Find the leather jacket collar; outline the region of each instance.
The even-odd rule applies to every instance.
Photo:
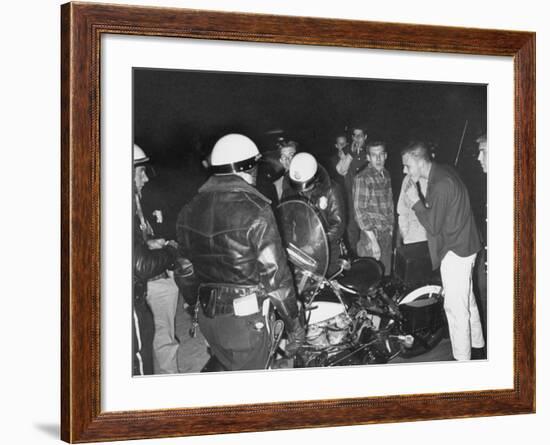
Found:
[[[199,193],[203,193],[219,191],[240,191],[253,194],[266,202],[266,203],[271,204],[271,200],[266,197],[254,187],[249,184],[243,179],[236,175],[213,175],[199,188]]]

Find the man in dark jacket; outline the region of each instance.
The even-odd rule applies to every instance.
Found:
[[[356,123],[350,127],[352,143],[347,151],[350,157],[344,160],[338,168],[340,174],[344,177],[348,219],[346,234],[348,246],[348,248],[357,256],[356,247],[360,237],[361,231],[356,221],[353,200],[353,188],[355,176],[368,165],[366,145],[367,141],[367,129],[365,124]]]
[[[327,276],[333,275],[338,269],[338,260],[341,255],[341,242],[346,228],[345,205],[342,195],[336,183],[332,181],[326,171],[310,153],[298,153],[292,160],[288,176],[290,185],[283,190],[283,199],[288,199],[299,195],[316,208],[324,221],[330,250],[330,258]]]
[[[280,149],[275,150],[263,153],[258,166],[258,174],[256,188],[267,198],[271,201],[274,210],[280,202],[281,199],[283,179],[285,174],[285,170],[283,165],[280,161]]]
[[[426,230],[433,270],[440,267],[445,297],[444,305],[448,323],[453,355],[456,360],[469,360],[479,353],[485,345],[479,313],[472,288],[472,271],[477,253],[481,248],[480,239],[471,207],[467,189],[455,170],[449,167],[432,162],[427,145],[421,142],[410,143],[402,152],[402,159],[404,167],[404,173],[410,175],[410,184],[406,189],[406,193],[419,220]],[[421,177],[428,181],[425,197],[419,190],[418,182]]]
[[[144,186],[149,180],[146,171],[146,163],[150,160],[138,145],[134,145],[134,225],[133,280],[134,288],[133,375],[178,372],[177,359],[178,342],[175,337],[175,318],[178,295],[178,290],[171,273],[176,257],[176,249],[175,242],[155,237],[153,230],[142,209],[141,202],[141,193]]]
[[[212,149],[211,164],[214,175],[203,185],[196,196],[180,212],[177,223],[177,235],[180,247],[193,264],[196,276],[200,283],[199,292],[199,325],[210,346],[212,353],[226,370],[261,369],[266,367],[272,342],[269,307],[271,302],[284,323],[290,343],[305,335],[298,316],[298,308],[291,275],[269,200],[255,189],[257,162],[260,157],[257,147],[248,137],[237,134],[229,134],[220,139]]]
[[[344,179],[352,160],[350,153],[349,143],[348,143],[346,134],[338,134],[335,138],[334,148],[337,150],[331,155],[329,164],[330,168],[329,174],[335,181],[344,187],[345,180]]]

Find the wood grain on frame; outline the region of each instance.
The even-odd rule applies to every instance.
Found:
[[[67,442],[82,442],[286,429],[463,417],[532,413],[535,409],[535,34],[526,32],[442,27],[326,19],[96,4],[69,3],[62,6],[61,35],[61,125],[62,163],[61,194],[62,205],[61,284],[61,346],[61,437]],[[514,359],[514,389],[505,390],[361,398],[147,411],[101,412],[100,395],[100,148],[99,144],[100,84],[100,37],[104,33],[316,45],[508,56],[514,57],[515,91]]]

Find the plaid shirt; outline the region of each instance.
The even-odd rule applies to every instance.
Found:
[[[353,187],[353,201],[355,213],[355,218],[359,226],[362,231],[387,232],[392,232],[394,224],[394,207],[390,176],[388,171],[384,168],[380,173],[373,167],[369,165],[355,176]]]

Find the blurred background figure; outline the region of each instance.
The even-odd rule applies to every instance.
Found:
[[[173,272],[175,266],[177,242],[155,237],[152,226],[144,214],[141,203],[142,189],[150,181],[145,168],[150,159],[138,145],[134,145],[134,311],[140,327],[134,332],[142,336],[136,335],[137,349],[141,350],[141,358],[145,358],[141,374],[150,372],[148,354],[150,331],[149,325],[151,318],[147,312],[151,311],[154,324],[154,336],[152,340],[152,374],[178,373],[177,359],[178,343],[175,336],[175,318],[179,291],[174,281]],[[144,306],[145,300],[148,307]]]
[[[487,222],[487,218],[485,218],[485,230],[482,231],[485,235],[482,239],[483,246],[484,248],[480,251],[476,260],[475,270],[476,292],[478,306],[482,323],[484,336],[487,344],[487,237],[486,232]],[[484,173],[487,174],[488,167],[487,138],[485,133],[476,140],[478,147],[478,156],[477,158]]]
[[[298,150],[298,145],[296,141],[288,140],[290,141],[285,141],[280,144],[279,151],[280,157],[279,159],[284,168],[287,173],[290,167],[290,163],[296,154]]]
[[[272,208],[275,208],[280,202],[282,195],[283,182],[285,173],[285,169],[280,160],[280,151],[278,149],[263,153],[263,155],[258,165],[258,174],[256,187],[260,192],[270,200],[271,200]]]
[[[356,124],[351,126],[351,133],[352,143],[349,152],[351,159],[346,159],[340,166],[341,173],[344,177],[344,181],[348,214],[348,222],[346,234],[348,248],[354,256],[358,255],[356,250],[360,237],[360,230],[357,224],[355,216],[353,197],[353,193],[354,179],[358,172],[368,165],[366,148],[367,134],[366,125],[362,124]]]
[[[348,172],[352,159],[346,134],[341,134],[337,136],[336,135],[334,147],[336,151],[330,160],[331,168],[330,175],[343,187],[345,187],[345,178]]]

